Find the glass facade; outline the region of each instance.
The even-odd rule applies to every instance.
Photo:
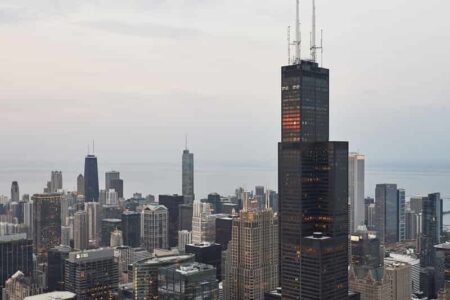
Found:
[[[96,156],[92,155],[87,155],[85,159],[84,179],[85,183],[84,187],[85,191],[85,202],[98,202],[99,198],[99,186],[98,171],[97,160]]]
[[[379,234],[380,240],[382,244],[387,243],[387,244],[399,242],[399,206],[397,186],[396,184],[378,184],[376,187],[376,229]]]
[[[282,141],[279,145],[279,203],[280,225],[280,260],[281,268],[280,277],[283,299],[344,299],[348,297],[348,230],[349,226],[348,213],[348,142],[329,142],[329,70],[319,67],[317,63],[301,60],[301,64],[282,67]],[[323,238],[316,239],[312,236],[319,231]]]

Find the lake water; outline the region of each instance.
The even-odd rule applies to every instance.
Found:
[[[224,163],[196,161],[195,178],[195,191],[198,198],[204,197],[211,192],[216,192],[222,195],[229,195],[234,193],[235,188],[241,186],[249,190],[253,189],[255,185],[262,185],[277,191],[277,165],[262,166],[256,165],[228,164]],[[177,163],[111,163],[99,161],[100,186],[104,187],[104,171],[119,170],[124,181],[125,196],[129,197],[135,192],[155,195],[181,193],[181,166]],[[366,172],[366,195],[373,197],[376,183],[395,183],[400,187],[405,189],[407,196],[424,195],[434,192],[440,192],[443,198],[450,198],[450,168],[398,167],[378,167],[368,166]],[[64,188],[70,190],[76,190],[76,176],[83,172],[83,166],[69,162],[47,163],[41,163],[29,162],[20,164],[3,162],[0,169],[0,194],[9,195],[11,181],[15,180],[19,182],[21,194],[27,193],[31,194],[41,192],[50,176],[50,170],[55,169],[63,171]],[[444,200],[444,210],[450,210],[450,200]],[[444,223],[450,226],[450,215],[444,215]]]

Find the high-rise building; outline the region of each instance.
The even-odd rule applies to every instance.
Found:
[[[217,193],[210,193],[209,195],[208,193],[207,201],[211,206],[212,209],[215,214],[221,213],[221,196]]]
[[[179,220],[178,222],[179,226],[179,230],[183,230],[192,231],[193,208],[193,204],[183,204],[179,206]]]
[[[62,245],[51,249],[48,252],[48,258],[47,265],[48,269],[47,276],[47,281],[48,291],[64,291],[65,258],[67,259],[71,251],[71,247]]]
[[[434,246],[440,243],[442,226],[442,201],[441,197],[439,193],[435,193],[433,194],[429,194],[428,197],[424,197],[422,203],[423,204],[422,211],[422,216],[423,220],[422,224],[421,247],[421,267],[434,267]]]
[[[158,299],[165,300],[183,300],[206,299],[215,300],[219,299],[219,285],[215,276],[216,272],[213,266],[204,264],[194,263],[188,264],[176,265],[160,268],[158,276],[158,291],[159,295]]]
[[[184,253],[185,251],[186,245],[191,244],[192,242],[192,232],[185,230],[183,230],[178,232],[178,251],[179,249],[180,253]]]
[[[123,245],[128,246],[135,248],[141,246],[141,220],[140,222],[141,215],[140,213],[131,211],[124,211],[122,214],[122,223],[123,241]]]
[[[204,242],[206,243],[194,244],[189,244],[185,246],[185,252],[190,253],[195,255],[195,261],[201,263],[211,265],[215,267],[217,272],[216,276],[219,281],[221,281],[222,271],[222,265],[221,267],[222,259],[222,250],[221,245],[214,243]]]
[[[232,238],[233,218],[234,217],[229,216],[225,216],[216,219],[215,230],[215,242],[221,245],[223,250],[227,250],[229,242],[230,242]]]
[[[402,254],[394,253],[389,253],[389,256],[384,258],[385,264],[399,263],[403,263],[408,264],[411,268],[411,290],[414,294],[420,292],[420,259],[419,259],[414,256]]]
[[[397,191],[398,207],[398,211],[399,217],[398,215],[399,225],[399,241],[405,241],[406,239],[406,204],[405,200],[406,198],[404,189],[398,189]]]
[[[416,211],[407,210],[405,214],[405,222],[406,240],[419,240],[420,235],[421,231],[422,231],[420,227],[421,225],[421,217],[422,215],[415,212]]]
[[[93,242],[95,244],[100,244],[101,240],[100,235],[101,237],[101,207],[100,203],[96,202],[89,202],[85,203],[85,210],[87,214],[88,224],[88,232],[89,240]]]
[[[101,222],[101,241],[100,245],[103,247],[109,247],[110,245],[111,237],[111,233],[117,229],[121,230],[122,226],[122,222],[121,219],[103,219]]]
[[[132,267],[132,273],[134,293],[134,300],[149,299],[158,299],[158,285],[159,287],[158,275],[160,268],[175,265],[194,262],[194,255],[190,254],[183,254],[181,255],[177,252],[167,251],[167,253],[160,254],[156,253],[152,258],[144,259],[133,264]]]
[[[215,242],[215,221],[216,217],[211,213],[211,208],[209,203],[205,203],[195,200],[193,206],[192,229],[192,242],[195,244],[199,244],[203,242]]]
[[[56,193],[51,194],[36,194],[32,196],[34,221],[33,225],[34,229],[33,240],[33,244],[35,252],[40,260],[45,261],[48,250],[56,246],[60,245],[61,239],[61,208],[62,194]]]
[[[364,221],[365,217],[364,215],[365,209],[364,197],[365,163],[365,156],[358,153],[350,153],[349,158],[349,192],[350,214],[350,229],[352,232],[356,231],[359,225],[364,225]]]
[[[143,247],[147,249],[149,252],[153,252],[154,249],[166,249],[169,247],[168,238],[168,224],[169,220],[168,211],[166,207],[162,205],[152,204],[144,207],[141,213],[141,234],[143,243]]]
[[[85,202],[99,202],[99,185],[98,172],[97,157],[94,155],[87,155],[85,159],[84,178]]]
[[[377,231],[378,231],[380,240],[382,244],[386,243],[388,244],[395,243],[399,241],[399,223],[399,206],[397,186],[396,184],[376,184],[376,222],[375,226]]]
[[[182,195],[184,196],[184,200],[186,204],[192,204],[195,198],[194,191],[194,154],[189,152],[187,148],[183,151],[182,160]]]
[[[113,295],[117,292],[119,283],[118,272],[118,266],[114,259],[114,250],[110,248],[108,248],[76,252],[71,252],[65,262],[65,290],[77,294],[77,300],[100,299],[114,299]]]
[[[375,199],[370,197],[366,197],[364,200],[365,213],[364,214],[365,221],[364,222],[365,225],[368,226],[368,218],[369,214],[368,210],[370,205],[375,203]]]
[[[17,234],[13,235],[0,236],[0,291],[3,287],[6,280],[19,270],[27,276],[32,276],[33,272],[33,241],[27,238],[26,234]]]
[[[115,180],[120,179],[120,172],[116,171],[105,172],[105,190],[108,191],[111,189],[112,189],[111,184],[112,180]]]
[[[159,195],[159,204],[165,206],[168,211],[169,222],[168,226],[169,243],[169,247],[177,247],[178,243],[178,231],[180,230],[179,225],[179,217],[180,207],[184,202],[184,196],[176,195]]]
[[[84,211],[77,211],[74,215],[74,249],[79,250],[84,250],[88,249],[89,241],[89,231],[88,216],[86,212]]]
[[[13,181],[11,185],[11,202],[19,202],[20,198],[19,187],[19,185],[17,181]]]
[[[396,300],[411,299],[412,292],[411,285],[411,267],[409,264],[397,262],[386,262],[385,270],[385,274],[386,280],[389,284],[390,296],[388,299],[392,300]]]
[[[118,194],[119,199],[123,199],[124,197],[124,183],[122,179],[112,179],[110,183],[110,189],[111,189],[115,190]]]
[[[421,213],[422,213],[423,203],[423,198],[425,197],[419,196],[414,196],[410,198],[410,210],[413,211],[418,214]]]
[[[450,243],[446,242],[448,243],[440,244],[435,246],[436,260],[435,258],[436,281],[436,285],[437,289],[443,289],[446,294],[450,296]],[[447,297],[442,299],[448,299]]]
[[[62,172],[60,171],[53,171],[51,172],[50,191],[51,193],[55,193],[58,192],[63,189],[63,179]]]
[[[32,201],[28,201],[24,203],[23,209],[24,225],[26,226],[27,230],[27,235],[31,240],[33,237],[33,203]]]
[[[233,218],[232,231],[232,238],[228,245],[225,281],[224,291],[226,299],[264,299],[264,293],[269,292],[278,287],[279,283],[279,275],[278,228],[278,219],[271,209],[265,209],[267,210],[241,211],[239,217]]]
[[[321,67],[316,62],[303,60],[298,56],[294,64],[282,67],[281,75],[282,79],[281,88],[282,99],[281,108],[282,129],[281,134],[283,140],[279,144],[279,174],[280,256],[281,276],[280,281],[284,299],[344,299],[348,297],[348,232],[349,228],[348,213],[348,142],[329,142],[329,70]],[[311,263],[321,266],[320,270],[314,267]]]
[[[80,195],[84,195],[85,193],[85,185],[84,176],[81,174],[79,174],[77,178],[77,194]]]

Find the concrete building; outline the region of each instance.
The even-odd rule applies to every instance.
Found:
[[[162,205],[151,204],[144,207],[141,213],[141,232],[143,244],[143,247],[147,249],[149,252],[153,252],[154,249],[168,249],[169,245],[168,240],[168,221],[169,223],[168,211],[166,207]]]
[[[118,247],[123,245],[123,240],[122,231],[117,229],[115,229],[112,233],[111,231],[110,243],[110,247],[115,248],[113,247]]]
[[[85,210],[87,214],[88,232],[88,236],[90,242],[96,245],[99,245],[101,241],[101,208],[102,210],[100,203],[96,202],[89,202],[85,203]]]
[[[264,293],[273,290],[279,286],[279,263],[278,240],[278,219],[271,209],[259,211],[241,211],[238,218],[233,219],[232,238],[228,245],[224,289],[225,298],[230,300],[237,299],[264,299]]]
[[[75,300],[76,298],[76,294],[69,292],[63,291],[60,291],[56,292],[51,292],[27,297],[23,299],[25,300]]]
[[[11,185],[11,202],[14,202],[18,203],[20,199],[19,185],[17,181],[13,181]]]
[[[80,195],[84,195],[85,193],[85,189],[84,176],[81,174],[79,174],[77,178],[77,194]]]
[[[352,232],[356,231],[359,225],[364,225],[364,207],[365,187],[364,183],[365,179],[365,156],[358,153],[349,153],[349,167],[348,171],[349,175],[349,193],[350,215],[350,228]]]
[[[84,250],[88,249],[89,243],[89,235],[88,216],[86,212],[84,211],[77,211],[74,215],[74,234],[73,232],[74,240],[74,249],[77,250]]]
[[[411,289],[412,293],[416,293],[420,291],[420,259],[409,255],[400,254],[394,253],[390,253],[388,257],[385,257],[384,262],[385,260],[385,264],[400,263],[404,263],[410,265],[411,269]]]
[[[52,193],[56,193],[62,190],[63,188],[63,179],[62,172],[60,171],[52,171],[51,173],[50,188],[50,192]]]
[[[42,292],[42,289],[33,281],[31,277],[27,277],[20,271],[18,271],[10,277],[8,280],[6,280],[2,295],[2,300],[22,300],[26,297],[38,294]]]
[[[192,229],[192,242],[195,244],[199,244],[203,242],[211,242],[211,243],[215,241],[215,220],[218,215],[213,215],[211,212],[211,207],[209,203],[205,203],[195,200],[193,206]]]
[[[192,242],[192,232],[185,230],[183,230],[178,232],[178,251],[179,249],[180,253],[184,253],[186,245],[191,244]]]
[[[410,300],[412,295],[411,274],[411,265],[404,263],[393,262],[395,263],[385,262],[385,278],[389,285],[390,295],[388,299],[393,300]]]
[[[120,179],[120,172],[116,171],[110,171],[105,173],[105,190],[108,191],[113,188],[111,186],[111,181]]]

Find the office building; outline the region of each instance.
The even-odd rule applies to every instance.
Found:
[[[399,242],[399,231],[400,233],[399,224],[400,224],[399,217],[399,206],[397,186],[396,184],[376,184],[376,223],[375,225],[376,229],[379,233],[379,237],[383,245],[384,244],[390,244],[394,243]]]
[[[194,154],[189,152],[186,144],[186,148],[183,152],[182,159],[182,195],[184,196],[185,204],[192,204],[195,198],[194,191]]]
[[[42,289],[33,281],[31,277],[26,277],[21,271],[17,271],[16,273],[6,280],[4,289],[3,290],[3,295],[2,300],[22,300],[27,297],[41,293]]]
[[[101,217],[102,213],[101,211],[102,209],[100,203],[96,202],[89,202],[85,203],[85,210],[87,214],[88,231],[88,235],[89,241],[90,241],[94,244],[98,245],[100,243],[101,229]]]
[[[106,205],[111,206],[118,206],[119,204],[119,198],[118,193],[113,189],[111,189],[106,191]]]
[[[103,247],[109,247],[110,245],[111,237],[111,233],[117,229],[121,230],[122,227],[122,223],[121,219],[103,219],[101,222],[101,244],[99,244]]]
[[[178,251],[179,249],[180,253],[184,253],[186,245],[191,244],[192,242],[192,232],[185,230],[183,230],[178,232]]]
[[[151,204],[144,207],[141,213],[141,232],[143,244],[144,248],[151,252],[155,249],[168,249],[169,245],[168,240],[168,224],[169,220],[168,211],[166,207],[162,205],[155,204]]]
[[[399,217],[398,215],[399,225],[399,234],[398,234],[400,243],[401,242],[406,240],[406,216],[405,218],[406,210],[406,204],[405,200],[406,198],[404,189],[398,189],[397,191],[398,207],[398,211]]]
[[[99,202],[99,185],[98,172],[97,157],[94,155],[87,155],[85,159],[84,178],[85,202]]]
[[[422,229],[418,226],[421,226],[421,216],[423,215],[415,213],[415,211],[407,210],[405,214],[405,222],[406,240],[418,240],[420,236],[421,230]]]
[[[221,245],[223,250],[227,250],[229,242],[230,242],[232,238],[233,218],[234,217],[228,216],[223,216],[225,217],[220,217],[216,219],[215,230],[215,241],[216,243]]]
[[[195,261],[197,262],[214,266],[217,272],[217,278],[220,282],[222,279],[222,250],[221,245],[213,243],[206,242],[198,244],[189,244],[185,246],[185,250],[186,254],[195,254]]]
[[[436,290],[442,290],[446,294],[450,296],[450,243],[446,243],[440,244],[435,246],[435,253],[436,259],[435,257],[436,283]]]
[[[276,213],[278,213],[279,205],[279,200],[278,193],[275,193],[277,192],[271,190],[267,190],[266,193],[266,200],[269,204],[269,207]],[[232,212],[223,211],[223,213],[231,214]],[[236,206],[235,211],[238,211],[238,209]]]
[[[205,203],[195,200],[193,206],[192,229],[192,240],[194,244],[199,244],[203,242],[215,242],[215,218],[211,212],[211,208],[209,203]]]
[[[350,229],[352,232],[356,231],[359,225],[364,225],[364,217],[365,207],[364,198],[365,194],[364,191],[365,169],[365,157],[358,153],[350,153],[349,158],[349,191],[350,217]]]
[[[430,267],[434,266],[434,245],[440,244],[442,225],[442,200],[439,193],[430,194],[422,199],[422,221],[421,248],[421,267]]]
[[[27,231],[27,235],[31,240],[33,237],[33,202],[31,201],[26,201],[28,202],[24,202],[23,211],[24,224],[26,227]]]
[[[119,199],[123,199],[124,197],[124,183],[122,179],[112,179],[110,183],[110,189],[111,189],[115,190],[118,194]]]
[[[112,189],[111,183],[113,180],[117,180],[120,179],[120,173],[116,171],[105,172],[105,190],[108,191],[111,189]]]
[[[194,263],[188,264],[176,265],[160,268],[158,276],[158,291],[159,295],[158,299],[165,300],[173,300],[178,299],[182,300],[195,299],[206,299],[215,300],[219,299],[219,285],[215,276],[216,272],[213,266],[204,264]]]
[[[191,204],[183,204],[179,206],[179,220],[178,222],[179,226],[179,230],[183,230],[192,231],[193,210],[193,205]]]
[[[48,250],[56,246],[60,245],[61,239],[61,206],[62,194],[55,193],[53,194],[36,194],[32,196],[34,221],[33,226],[34,227],[33,244],[35,252],[40,260],[46,261],[46,255]]]
[[[395,300],[407,300],[411,299],[412,292],[411,285],[411,266],[405,263],[393,262],[386,262],[385,271],[386,280],[389,284],[390,296],[388,299]]]
[[[63,179],[62,172],[60,171],[52,171],[51,174],[50,189],[50,193],[56,193],[63,189]]]
[[[279,286],[279,274],[278,229],[278,219],[271,209],[261,210],[261,212],[258,207],[256,211],[248,211],[244,210],[240,212],[239,217],[232,219],[232,238],[228,245],[225,281],[224,285],[224,289],[226,299],[264,299],[264,293],[269,292]]]
[[[89,235],[88,216],[86,212],[84,211],[77,211],[74,215],[74,234],[73,232],[74,240],[74,249],[77,250],[84,250],[88,249],[89,241]]]
[[[121,230],[115,229],[112,233],[111,231],[110,243],[110,247],[115,248],[123,245],[123,241],[122,232]]]
[[[132,266],[132,272],[134,295],[134,300],[151,299],[157,299],[159,283],[158,278],[159,270],[163,267],[194,262],[194,255],[191,254],[181,255],[177,252],[168,251],[168,252],[161,255],[157,253],[154,257],[136,262]]]
[[[386,264],[399,263],[403,263],[408,264],[411,268],[411,292],[416,293],[420,292],[420,259],[414,256],[395,253],[389,253],[389,256],[385,257],[384,260]]]
[[[413,211],[418,214],[421,213],[422,213],[423,203],[423,198],[425,197],[419,196],[414,196],[410,198],[410,210]]]
[[[140,247],[141,243],[141,220],[140,222],[141,215],[140,213],[131,211],[124,211],[122,214],[122,223],[123,241],[123,245],[132,247],[133,248]]]
[[[27,238],[26,234],[17,234],[13,235],[0,236],[0,290],[4,285],[5,281],[19,270],[28,277],[33,274],[33,241]]]
[[[64,285],[65,263],[65,259],[67,259],[71,251],[71,247],[62,245],[51,249],[48,251],[48,255],[47,268],[48,268],[47,275],[47,281],[48,291],[64,291]]]
[[[73,230],[72,226],[61,226],[61,245],[68,246],[72,245],[71,244],[71,240],[73,239]]]
[[[113,295],[117,292],[119,283],[118,272],[118,266],[114,259],[114,253],[113,249],[108,248],[76,252],[71,252],[65,262],[65,290],[77,294],[77,300],[100,299],[113,299]]]
[[[17,181],[13,181],[11,185],[11,202],[19,202],[20,198],[19,185]]]
[[[280,230],[280,281],[284,299],[344,299],[348,297],[348,233],[349,229],[348,202],[348,159],[349,155],[347,142],[329,142],[329,70],[319,66],[314,55],[312,60],[302,60],[300,56],[300,44],[296,42],[296,57],[293,64],[281,68],[281,142],[278,147],[278,166]],[[318,274],[316,269],[309,267],[311,262],[319,264],[325,272]],[[313,43],[312,54],[316,48]],[[297,36],[301,35],[297,30]]]
[[[217,193],[209,193],[206,202],[209,203],[211,208],[214,213],[215,214],[222,213],[221,208],[222,203],[221,202],[221,196]]]
[[[370,228],[369,225],[368,218],[369,220],[369,207],[372,203],[374,206],[375,200],[375,199],[370,197],[366,197],[364,200],[365,212],[364,214],[365,218],[365,225],[369,227],[367,228],[371,230],[374,228]]]
[[[77,194],[80,195],[84,195],[85,193],[85,183],[83,174],[79,174],[77,178]]]
[[[180,207],[184,202],[184,197],[179,195],[159,195],[159,204],[165,206],[168,211],[168,216],[169,220],[168,225],[169,247],[178,247],[178,241],[179,221],[179,217]]]
[[[70,292],[62,291],[56,291],[58,292],[53,292],[45,293],[33,296],[30,296],[23,299],[25,300],[73,300],[77,299],[75,294]]]

